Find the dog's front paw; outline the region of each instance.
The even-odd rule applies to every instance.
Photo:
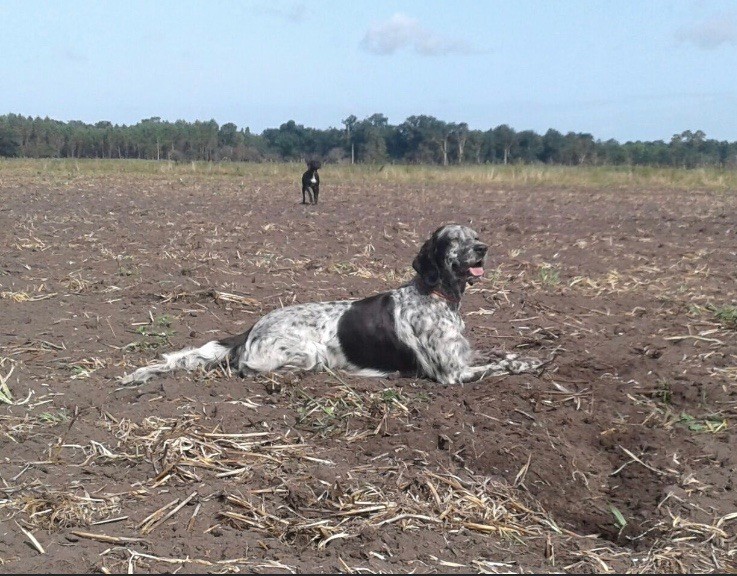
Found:
[[[504,361],[510,373],[514,374],[533,373],[537,373],[539,374],[542,367],[548,363],[537,358],[527,357],[521,357],[516,354],[508,354]]]

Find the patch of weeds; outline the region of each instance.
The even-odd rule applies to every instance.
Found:
[[[42,424],[51,426],[63,423],[69,421],[70,417],[66,410],[62,408],[56,412],[43,412],[37,416],[38,422]]]
[[[407,413],[409,410],[410,398],[406,397],[400,390],[392,388],[388,388],[376,393],[370,393],[369,398],[370,402],[374,404],[385,405],[387,409],[398,408],[403,412]],[[419,394],[414,400],[427,401],[428,399],[427,395]]]
[[[311,430],[323,434],[328,434],[349,417],[364,414],[363,398],[348,386],[340,386],[328,396],[322,397],[314,397],[302,389],[297,389],[295,393],[302,403],[297,409],[297,424],[305,426]]]
[[[135,332],[146,339],[137,343],[138,347],[145,349],[155,349],[166,345],[166,346],[170,345],[170,337],[173,333],[173,331],[151,331],[143,327],[139,327]]]
[[[619,532],[620,535],[627,525],[627,521],[621,512],[614,505],[610,505],[610,509],[614,517],[614,523],[617,528]]]
[[[395,401],[399,401],[402,399],[402,395],[399,391],[395,389],[388,388],[380,392],[379,396],[382,402],[387,403],[391,403]]]
[[[376,392],[357,392],[345,384],[332,390],[328,396],[313,397],[302,389],[295,389],[294,394],[301,403],[297,408],[297,424],[305,427],[324,436],[339,432],[348,433],[349,420],[354,419],[362,419],[374,433],[378,432],[377,425],[386,419],[391,412],[405,414],[410,413],[410,399],[397,389],[389,388]],[[423,398],[418,396],[415,400],[423,401]]]
[[[170,338],[176,331],[169,329],[173,322],[173,318],[166,314],[153,319],[150,324],[135,327],[135,333],[141,336],[143,339],[128,344],[122,349],[127,350],[154,350],[163,346],[170,346]]]
[[[93,372],[105,366],[105,362],[98,358],[85,359],[85,358],[73,364],[64,365],[72,372],[71,379],[80,379],[89,378]]]
[[[256,258],[247,261],[257,268],[265,268],[270,269],[276,266],[280,257],[279,255],[260,251],[255,254]]]
[[[328,267],[328,272],[340,275],[357,276],[363,278],[370,278],[374,277],[371,271],[366,268],[350,262],[339,262],[333,264]]]
[[[689,430],[695,432],[717,433],[725,431],[727,427],[727,420],[717,415],[708,415],[702,418],[698,418],[690,415],[685,412],[681,412],[680,416],[679,423],[685,426]]]
[[[693,317],[699,316],[703,314],[704,313],[704,309],[703,307],[696,304],[689,303],[687,307],[687,315]]]
[[[737,329],[737,306],[729,305],[725,305],[720,307],[712,306],[707,307],[714,315],[719,322],[726,328],[733,329]]]
[[[494,288],[504,287],[504,283],[505,279],[500,266],[492,270],[486,270],[485,275],[486,281],[491,284]]]
[[[655,398],[664,404],[671,405],[672,401],[672,390],[669,382],[662,380],[657,381],[656,389],[652,394],[654,398]]]
[[[174,319],[173,317],[167,314],[163,314],[155,319],[154,324],[159,327],[169,328],[172,324]]]
[[[90,376],[91,372],[89,369],[83,366],[73,365],[70,369],[72,373],[71,379],[87,378]]]
[[[134,265],[132,256],[117,256],[118,268],[118,275],[125,277],[134,275],[137,271],[137,267]]]
[[[74,494],[67,490],[60,491],[40,486],[34,486],[20,497],[15,505],[22,508],[27,515],[27,525],[45,530],[74,527],[88,527],[93,521],[106,518],[120,511],[120,496],[106,496],[97,494],[92,498],[85,494],[80,496]]]
[[[91,288],[96,282],[82,277],[81,273],[70,273],[67,278],[63,279],[61,283],[67,286],[70,291],[75,294],[79,294]]]
[[[554,286],[560,284],[560,273],[558,269],[553,267],[549,265],[543,265],[540,269],[539,274],[539,278],[542,284],[546,286]]]

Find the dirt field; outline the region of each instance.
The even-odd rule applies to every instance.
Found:
[[[0,480],[0,573],[136,572],[402,573],[663,572],[737,572],[737,434],[737,249],[737,194],[699,189],[554,187],[504,182],[394,181],[385,170],[369,181],[323,167],[320,206],[300,205],[300,167],[249,176],[247,167],[228,172],[163,165],[157,173],[64,169],[7,162],[0,164]],[[556,360],[542,376],[505,376],[455,388],[407,378],[369,379],[340,374],[279,374],[246,379],[221,371],[167,374],[139,387],[120,387],[119,377],[164,352],[243,331],[264,312],[289,303],[365,296],[409,281],[413,256],[436,227],[447,222],[471,224],[490,246],[486,278],[468,290],[462,308],[469,339],[479,349],[504,348]]]

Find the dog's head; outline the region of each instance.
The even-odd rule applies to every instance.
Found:
[[[451,299],[460,300],[467,283],[472,283],[484,274],[484,261],[488,249],[487,245],[478,240],[478,235],[474,230],[465,226],[452,224],[439,227],[423,245],[413,262],[413,267],[425,285],[432,290],[437,290]]]
[[[307,163],[308,170],[315,171],[321,168],[321,162],[318,160],[308,160]]]

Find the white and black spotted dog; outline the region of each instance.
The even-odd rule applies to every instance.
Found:
[[[318,203],[320,179],[318,171],[321,167],[321,162],[318,160],[311,160],[307,162],[307,170],[303,173],[301,181],[302,185],[302,204],[307,204],[309,199],[309,204],[316,204]]]
[[[459,312],[461,299],[467,285],[482,276],[487,246],[478,240],[475,230],[459,225],[448,225],[438,228],[421,248],[412,264],[417,276],[404,286],[363,299],[299,304],[270,311],[242,334],[211,341],[198,348],[189,348],[163,355],[163,362],[140,368],[123,378],[125,384],[146,382],[153,375],[180,369],[189,370],[226,363],[237,368],[241,376],[284,369],[309,370],[341,370],[358,375],[383,377],[395,374],[425,377],[443,384],[455,384],[479,380],[487,376],[538,371],[544,363],[534,359],[524,359],[514,354],[496,353],[493,361],[475,364],[476,355],[463,334],[464,323]]]

